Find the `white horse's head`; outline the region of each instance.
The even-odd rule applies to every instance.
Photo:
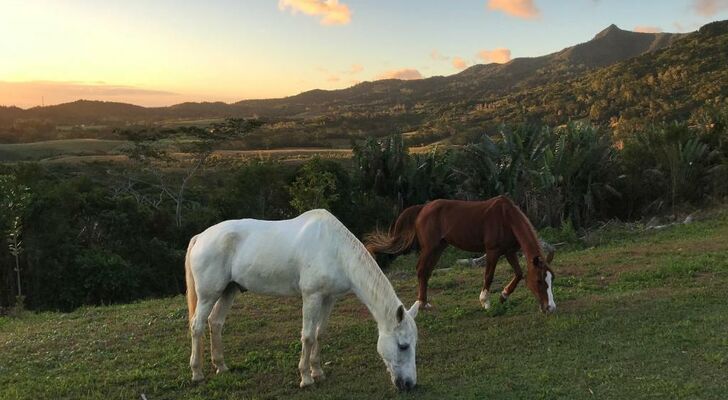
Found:
[[[416,362],[416,347],[418,334],[416,324],[414,320],[417,314],[420,302],[416,302],[407,312],[401,304],[396,311],[396,315],[392,316],[395,322],[393,330],[385,331],[380,328],[377,349],[385,364],[390,374],[393,384],[400,390],[411,390],[416,384],[417,379]]]

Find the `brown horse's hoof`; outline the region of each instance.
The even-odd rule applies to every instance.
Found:
[[[420,311],[424,310],[428,311],[433,310],[434,307],[428,302],[426,303],[420,300],[416,300],[418,301],[415,303],[419,303],[419,309]],[[422,304],[424,303],[424,305]]]
[[[503,303],[507,301],[508,297],[509,296],[504,293],[501,293],[500,296],[500,302]]]

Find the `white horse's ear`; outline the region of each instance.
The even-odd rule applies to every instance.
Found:
[[[396,315],[398,325],[400,323],[401,323],[404,318],[404,316],[405,310],[403,305],[400,305],[397,310]]]
[[[420,305],[421,304],[420,301],[416,301],[408,311],[408,313],[413,319],[417,316]]]

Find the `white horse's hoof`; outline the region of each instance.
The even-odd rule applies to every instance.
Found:
[[[325,374],[323,370],[319,369],[317,370],[312,370],[311,375],[315,382],[316,381],[321,381],[325,379]]]
[[[301,387],[299,388],[304,388],[313,384],[314,382],[314,380],[310,377],[304,377],[306,378],[302,378],[302,379],[299,386]]]
[[[204,380],[204,374],[195,372],[193,372],[192,381],[193,382],[200,382]]]
[[[222,366],[217,367],[217,369],[216,373],[219,374],[223,373],[228,371],[230,369],[224,364],[220,365]]]

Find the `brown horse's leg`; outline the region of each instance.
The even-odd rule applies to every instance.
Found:
[[[514,271],[514,276],[508,284],[503,290],[500,296],[501,302],[505,302],[515,289],[520,281],[523,277],[522,270],[519,263],[518,257],[516,253],[510,253],[506,254],[506,258],[511,265]]]
[[[484,279],[483,288],[479,296],[479,300],[484,309],[490,309],[489,291],[492,283],[497,262],[501,255],[499,251],[491,249],[486,250],[486,266],[484,272]]]
[[[421,250],[417,265],[417,273],[419,285],[418,288],[418,301],[421,302],[421,307],[430,308],[431,306],[427,301],[427,290],[428,282],[432,274],[434,267],[437,263],[442,252],[446,246],[441,245],[433,249],[429,248],[424,248]]]

